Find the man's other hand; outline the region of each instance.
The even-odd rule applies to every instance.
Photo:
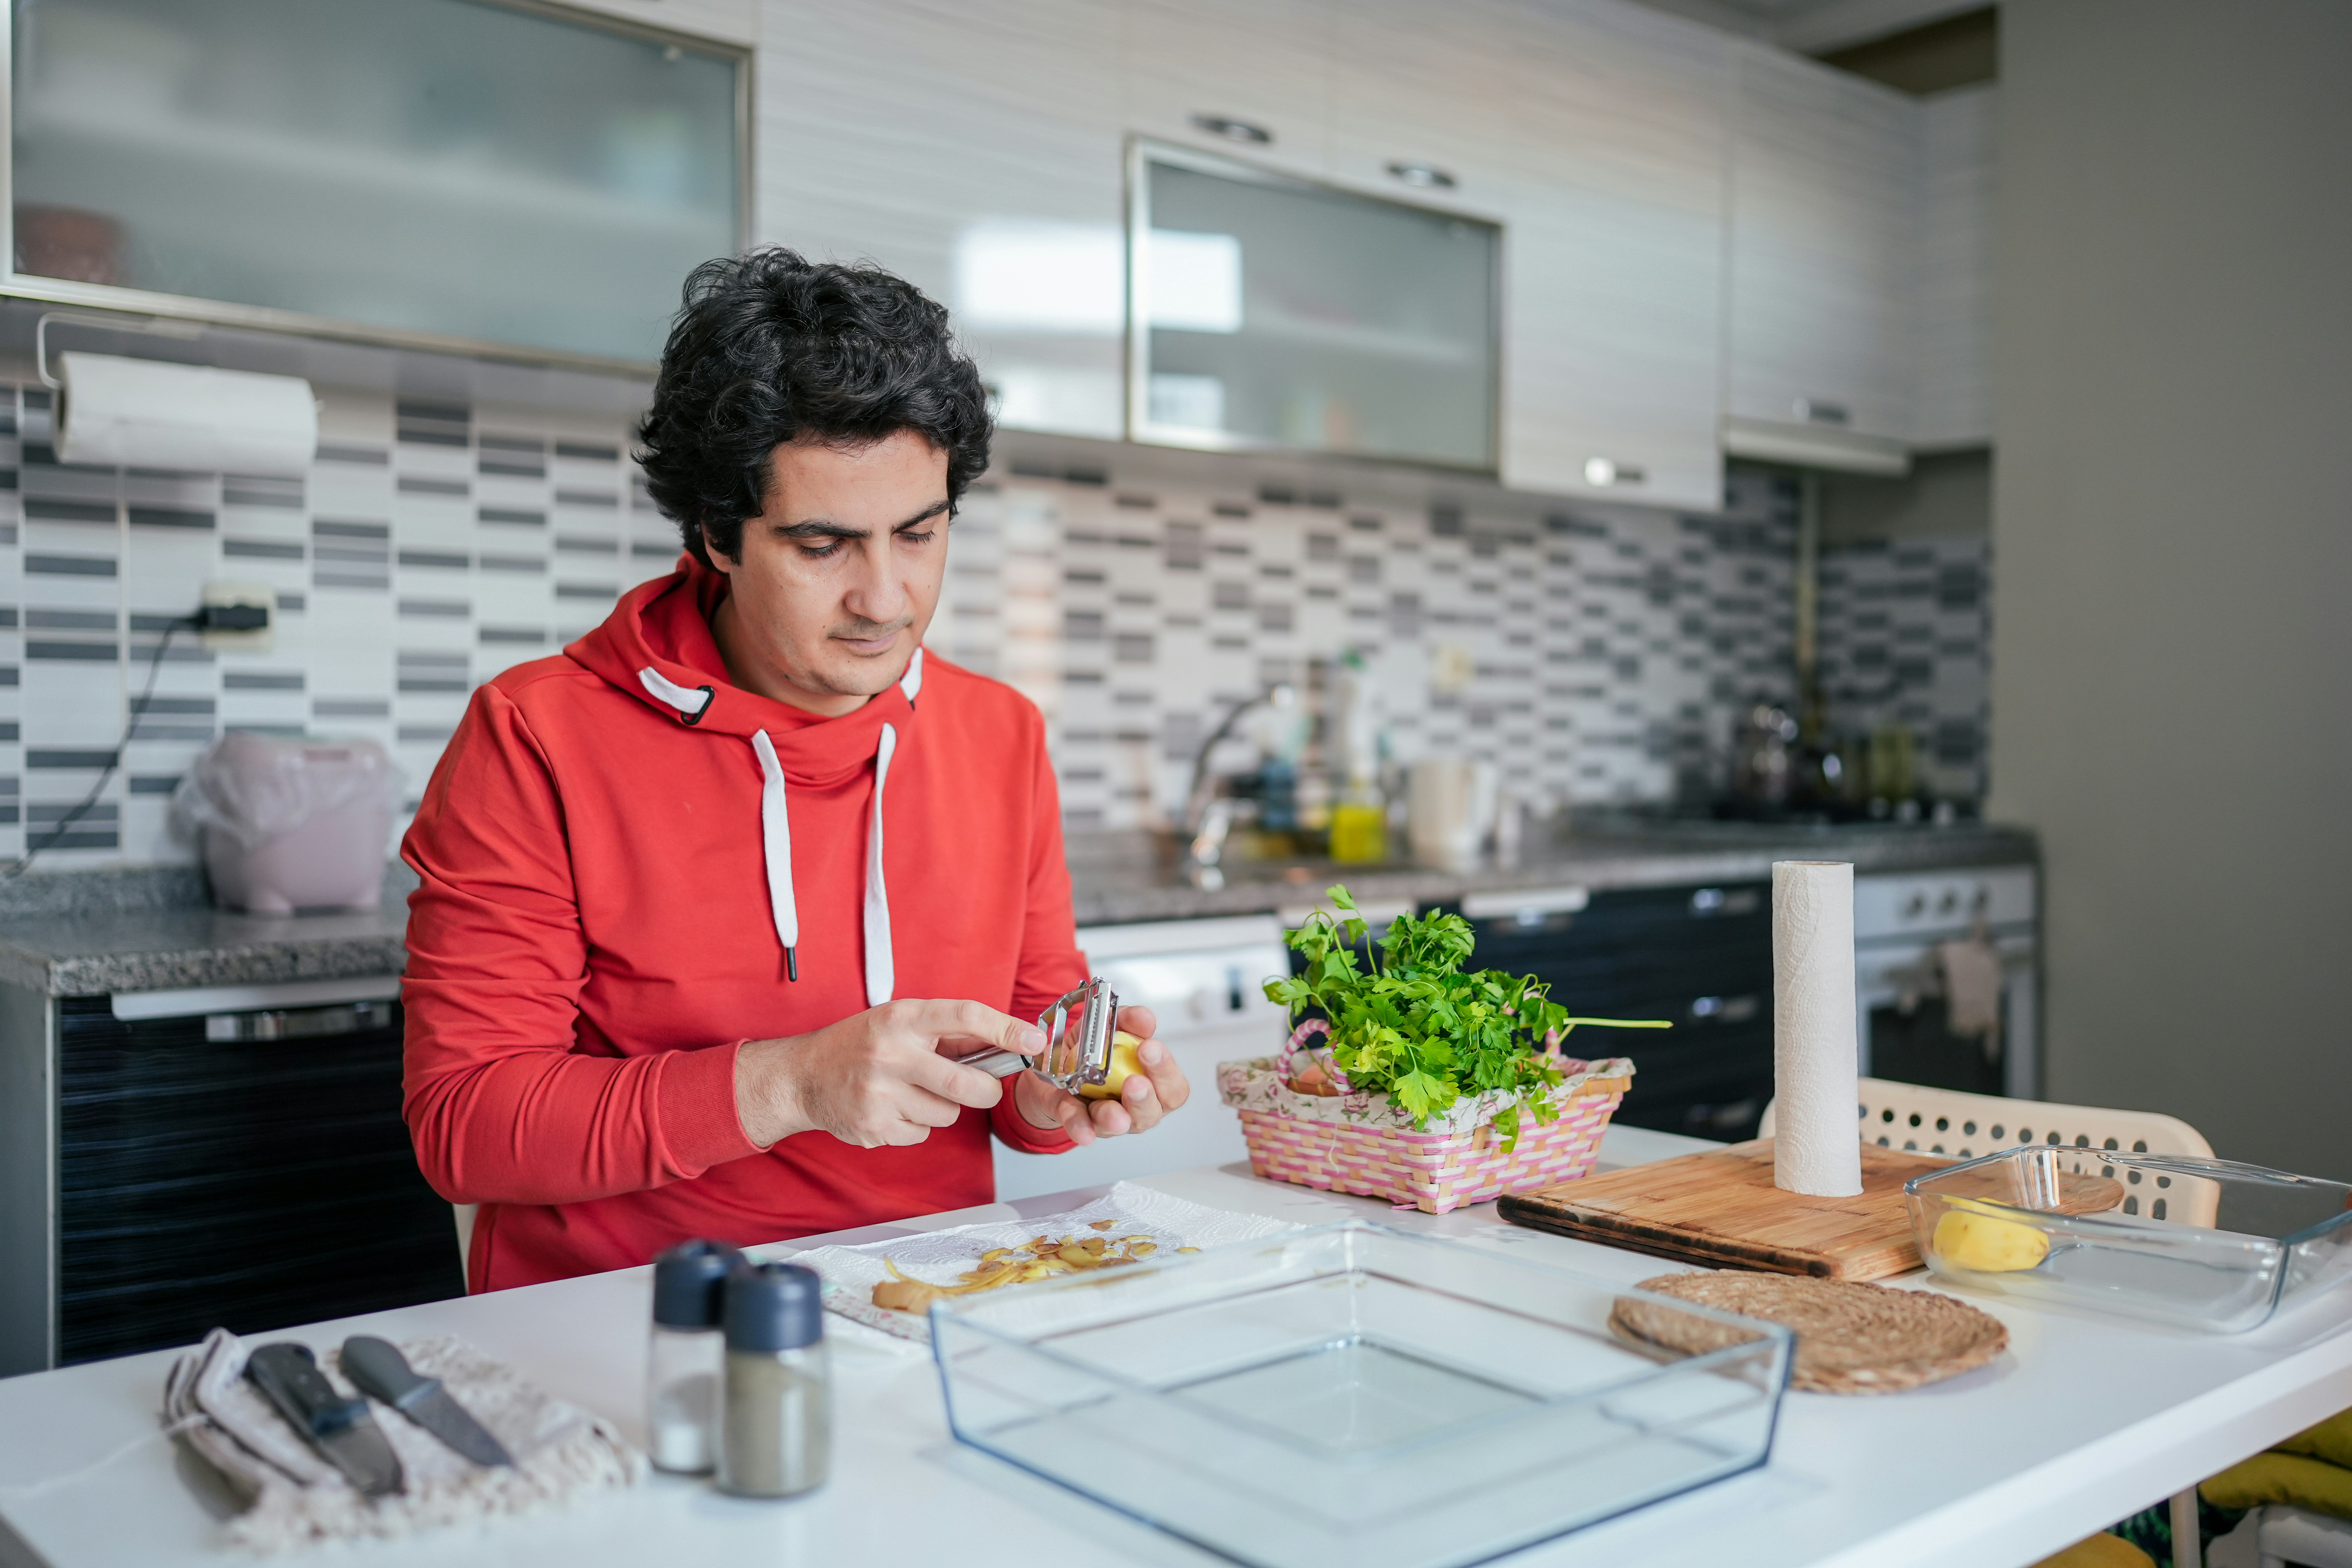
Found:
[[[850,1144],[866,1148],[921,1143],[932,1129],[953,1124],[963,1109],[994,1107],[1003,1091],[997,1078],[952,1059],[992,1045],[1029,1055],[1043,1049],[1046,1039],[1038,1028],[974,1002],[900,1000],[882,1005],[804,1036],[746,1042],[738,1053],[735,1075],[736,1107],[745,1135],[763,1149],[803,1131],[822,1130]],[[1024,1072],[1024,1083],[1041,1081]],[[1175,1078],[1181,1103],[1182,1079]]]
[[[1137,1056],[1144,1072],[1129,1076],[1116,1099],[1087,1100],[1072,1095],[1033,1072],[1022,1072],[1015,1081],[1015,1104],[1024,1121],[1044,1131],[1058,1128],[1079,1145],[1099,1138],[1149,1131],[1167,1113],[1181,1108],[1190,1096],[1189,1083],[1166,1046],[1156,1037],[1156,1018],[1149,1008],[1131,1006],[1120,1009],[1116,1027],[1139,1038]]]

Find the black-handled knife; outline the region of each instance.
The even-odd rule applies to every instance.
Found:
[[[352,1336],[344,1342],[339,1362],[344,1374],[363,1392],[394,1408],[458,1454],[481,1466],[512,1466],[514,1461],[504,1447],[448,1394],[440,1380],[416,1374],[394,1344],[375,1336]]]
[[[294,1429],[352,1482],[364,1497],[377,1498],[403,1490],[403,1470],[387,1438],[370,1415],[365,1398],[342,1397],[317,1367],[314,1354],[307,1345],[289,1342],[262,1345],[249,1355],[244,1373]]]

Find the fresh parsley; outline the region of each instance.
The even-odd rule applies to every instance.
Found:
[[[1300,974],[1266,981],[1265,995],[1288,1008],[1294,1023],[1311,1009],[1328,1018],[1332,1059],[1356,1089],[1387,1092],[1421,1129],[1464,1097],[1505,1090],[1512,1099],[1494,1118],[1507,1152],[1517,1147],[1522,1105],[1546,1123],[1559,1115],[1549,1092],[1564,1079],[1559,1058],[1546,1047],[1580,1025],[1617,1027],[1668,1028],[1666,1020],[1622,1020],[1571,1016],[1536,978],[1493,970],[1462,973],[1475,942],[1472,925],[1458,914],[1398,917],[1374,953],[1365,923],[1346,887],[1332,887],[1328,894],[1344,922],[1319,909],[1286,940],[1305,960]]]

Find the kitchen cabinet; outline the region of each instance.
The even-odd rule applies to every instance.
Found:
[[[1476,964],[1538,977],[1572,1015],[1666,1020],[1674,1026],[1662,1032],[1578,1031],[1570,1037],[1570,1054],[1592,1058],[1623,1055],[1637,1063],[1633,1085],[1615,1119],[1629,1125],[1717,1139],[1750,1137],[1773,1090],[1770,892],[1769,882],[1596,891],[1581,908],[1475,920]]]
[[[997,395],[1004,427],[1118,439],[1128,431],[1122,200],[1128,143],[1138,136],[1504,226],[1499,473],[1516,489],[1705,510],[1719,507],[1725,451],[1898,468],[1915,435],[1957,445],[1982,418],[1982,105],[1928,106],[1822,66],[1622,0],[1470,0],[1435,12],[1402,0],[901,0],[849,8],[765,0],[758,68],[758,237],[829,258],[874,258],[949,303]],[[1197,118],[1221,116],[1265,131],[1266,142],[1221,137]],[[1931,147],[1951,154],[1931,196],[1923,194]]]
[[[1724,141],[1731,87],[1730,41],[1719,33],[1609,0],[1520,8],[1486,89],[1508,106],[1503,156],[1508,174],[1503,477],[1514,488],[1714,510],[1721,505],[1720,395],[1722,374]]]
[[[1116,439],[1124,431],[1121,47],[1126,16],[1109,0],[900,0],[889,5],[771,6],[759,58],[758,237],[821,258],[878,261],[947,304],[998,398],[1005,426]]]
[[[7,180],[15,239],[11,291],[44,300],[436,347],[484,345],[602,368],[640,365],[657,357],[680,279],[698,262],[735,249],[741,239],[740,51],[602,26],[572,13],[433,0],[392,8],[350,0],[288,5],[270,0],[110,0],[110,5],[15,6]]]
[[[570,6],[667,31],[748,46],[758,41],[759,0],[563,0]]]
[[[1913,446],[1931,451],[1989,445],[1993,432],[1990,371],[1993,163],[1998,87],[1987,85],[1944,93],[1921,104],[1921,217],[1917,291],[1916,386],[1911,436]]]
[[[401,1108],[403,1032],[398,1004],[388,1001],[153,1017],[106,996],[47,997],[11,984],[0,995],[0,1139],[10,1183],[0,1194],[0,1375],[194,1342],[215,1326],[249,1334],[315,1320],[462,1295],[463,1279],[450,1209],[421,1177]]]
[[[1138,134],[1242,156],[1276,170],[1313,177],[1328,176],[1329,77],[1335,37],[1359,26],[1345,0],[1124,0],[1119,8],[1123,34],[1118,72],[1124,129]],[[1196,115],[1223,119],[1265,132],[1271,141],[1221,135],[1197,122]]]
[[[1439,8],[1407,0],[1356,0],[1330,37],[1326,72],[1328,173],[1337,183],[1487,218],[1496,216],[1510,131],[1504,95],[1496,90],[1496,62],[1507,58],[1522,20],[1492,0],[1465,0]]]
[[[1766,47],[1739,43],[1730,148],[1729,314],[1726,445],[1734,454],[1789,458],[1809,444],[1825,465],[1900,472],[1913,424],[1921,127],[1917,100],[1851,75]]]

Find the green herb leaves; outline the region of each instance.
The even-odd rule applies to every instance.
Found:
[[[1666,1022],[1571,1018],[1536,978],[1491,970],[1462,973],[1475,942],[1472,926],[1459,915],[1403,916],[1392,922],[1375,956],[1365,922],[1345,887],[1333,887],[1328,895],[1341,920],[1318,910],[1286,939],[1302,956],[1302,973],[1266,982],[1265,995],[1288,1008],[1294,1020],[1311,1008],[1328,1018],[1333,1061],[1357,1088],[1388,1092],[1421,1128],[1465,1097],[1502,1090],[1512,1099],[1494,1119],[1507,1151],[1516,1147],[1522,1107],[1547,1122],[1559,1115],[1549,1091],[1563,1081],[1559,1058],[1546,1051],[1546,1038],[1561,1039],[1578,1024],[1665,1028]]]

